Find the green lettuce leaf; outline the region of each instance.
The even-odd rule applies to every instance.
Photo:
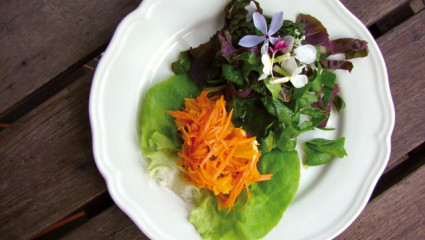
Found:
[[[157,84],[150,88],[147,93],[140,117],[141,135],[141,149],[148,151],[157,149],[157,143],[150,141],[152,135],[156,132],[166,137],[172,142],[174,146],[179,146],[181,145],[177,130],[173,118],[165,112],[169,110],[180,110],[184,105],[184,98],[195,97],[200,94],[200,89],[190,79],[185,73],[180,75],[172,76],[167,80]]]
[[[191,66],[192,59],[189,53],[189,51],[184,51],[180,53],[179,58],[177,61],[173,62],[171,66],[172,68],[172,70],[176,75],[181,74],[188,74],[190,70]]]
[[[348,155],[344,147],[345,139],[346,138],[342,137],[335,140],[330,140],[318,138],[307,142],[303,143],[303,147],[306,152],[306,155],[304,159],[304,164],[311,166],[321,165],[326,163],[331,160],[335,156],[341,158]]]
[[[192,211],[190,215],[190,220],[204,239],[224,239],[222,240],[258,239],[264,237],[271,229],[277,225],[286,209],[294,197],[297,190],[300,176],[300,162],[296,151],[287,152],[279,151],[273,151],[263,155],[259,163],[258,168],[261,173],[273,173],[272,179],[268,181],[256,183],[250,186],[251,198],[246,207],[246,195],[238,198],[233,209],[227,215],[227,209],[218,211],[217,206],[216,197],[211,194],[206,194],[200,201],[199,207]]]

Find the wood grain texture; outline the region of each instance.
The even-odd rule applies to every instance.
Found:
[[[26,1],[22,0],[12,1],[0,1],[0,93],[0,114],[22,100],[41,86],[71,67],[102,46],[107,43],[120,20],[140,3],[140,0],[115,0],[106,2],[99,0],[89,1],[85,0],[71,1]],[[375,21],[407,0],[376,0],[372,1],[362,0],[342,0],[344,4],[367,25],[371,25]],[[372,12],[368,9],[377,9]]]
[[[425,9],[425,1],[423,0],[411,0],[409,3],[410,6],[413,12],[416,13],[424,9]]]
[[[367,26],[371,25],[389,13],[396,9],[400,6],[410,1],[408,0],[341,0],[342,3],[357,17]]]
[[[82,239],[80,240],[103,239],[107,240],[118,239],[126,239],[149,240],[136,226],[118,207],[114,205],[103,212],[99,215],[91,219],[83,225],[77,228],[62,238],[61,239],[65,240]]]
[[[425,73],[425,30],[424,26],[425,18],[425,11],[421,11],[413,17],[378,39],[378,43],[384,55],[388,70],[391,90],[396,112],[396,123],[392,138],[392,152],[390,161],[386,170],[392,169],[397,164],[397,160],[420,144],[425,140],[425,103],[424,99],[425,93],[425,83],[424,79]]]
[[[0,133],[0,237],[7,239],[25,239],[68,215],[92,199],[106,191],[103,181],[94,165],[91,154],[90,131],[87,114],[87,102],[91,76],[87,75],[70,86]],[[95,29],[86,34],[82,34],[85,28],[72,21],[72,17],[65,19],[68,10],[76,8],[61,7],[59,3],[23,1],[0,1],[0,93],[0,112],[29,94],[36,88],[69,67],[84,55],[96,48],[107,35],[105,32],[97,33],[98,39],[91,36],[99,29]],[[423,100],[425,86],[422,78],[425,74],[424,61],[424,30],[421,23],[425,22],[424,11],[387,34],[378,40],[388,65],[392,92],[397,112],[397,123],[393,138],[393,151],[389,167],[395,166],[396,160],[422,142],[425,135],[424,116],[425,104]],[[93,232],[91,239],[105,234],[114,239],[128,239],[134,237],[143,237],[132,223],[115,207],[99,215],[75,231]],[[103,15],[111,17],[112,7],[104,2],[96,1],[87,4],[94,9],[77,9],[82,12],[86,11],[87,22],[94,21],[94,28],[102,28],[110,19],[90,19],[88,12],[99,11],[94,16]],[[361,12],[372,8],[365,6],[356,10],[356,5],[366,1],[344,1],[347,6],[353,3],[352,9],[365,23],[372,22],[375,11]],[[25,40],[12,46],[9,36],[22,36],[18,34],[27,34]],[[44,9],[36,4],[56,5],[58,14]],[[56,26],[55,33],[39,26],[46,26],[47,21]],[[14,15],[5,10],[13,4],[20,11]],[[400,1],[376,1],[384,5],[388,3],[398,5]],[[59,41],[69,43],[61,49],[55,43]],[[37,17],[39,13],[52,14],[51,18]],[[26,4],[34,9],[19,8],[19,4]],[[77,4],[81,1],[62,3],[63,6]],[[91,4],[102,4],[96,11]],[[69,30],[70,22],[79,25]],[[94,41],[87,45],[87,35]],[[15,45],[23,50],[11,50]],[[60,28],[55,25],[57,21],[63,24]],[[38,29],[34,34],[30,28]],[[70,30],[67,34],[61,32]],[[85,45],[79,45],[82,41]]]
[[[404,239],[410,239],[414,240],[425,239],[425,165],[410,176],[394,186],[390,189],[372,201],[365,209],[358,219],[344,232],[340,236],[335,239],[339,240],[355,240],[360,239],[364,240],[375,239],[395,240]]]
[[[95,197],[106,191],[105,185],[93,161],[91,149],[91,137],[88,116],[88,98],[92,74],[86,75],[15,123],[10,127],[0,132],[0,239],[27,239],[47,227],[62,219]]]
[[[53,78],[71,67],[108,42],[120,20],[139,5],[140,0],[114,0],[104,1],[100,0],[48,1],[7,0],[0,3],[0,114],[20,101]]]

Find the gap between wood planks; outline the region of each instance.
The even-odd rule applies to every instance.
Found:
[[[0,114],[0,131],[5,128],[10,126],[16,121],[50,98],[58,93],[65,88],[73,83],[89,71],[93,71],[96,66],[98,61],[98,57],[106,48],[107,44],[100,47],[76,63],[71,66],[66,70],[41,87],[35,91],[30,95],[20,102],[19,102],[5,112]]]
[[[0,130],[9,126],[36,107],[74,82],[88,71],[94,71],[100,58],[95,58],[107,47],[104,45],[75,64],[33,93],[0,116]],[[77,210],[66,218],[47,228],[32,238],[35,239],[56,239],[67,234],[71,230],[85,223],[89,220],[108,208],[114,204],[107,192],[104,192],[81,208]],[[371,201],[420,167],[425,164],[425,142],[409,153],[404,161],[383,175],[378,182],[372,195],[370,201]],[[417,13],[425,9],[425,0],[413,0],[402,5],[372,25],[368,29],[376,39],[413,16]]]
[[[369,30],[375,39],[376,39],[383,35],[390,30],[394,28],[407,20],[425,8],[425,0],[412,0],[400,6],[393,11],[386,15],[380,19],[375,23],[368,27]]]
[[[20,102],[14,105],[14,106],[3,113],[0,113],[0,131],[5,128],[8,127],[20,118],[74,82],[84,74],[86,69],[93,71],[95,69],[100,57],[99,55],[106,49],[107,44],[100,47],[76,63],[44,85]],[[369,30],[374,37],[376,39],[383,35],[391,29],[402,23],[421,11],[425,9],[425,0],[412,0],[400,6],[393,11],[382,18],[375,23],[368,27]]]
[[[66,218],[47,228],[36,236],[31,240],[44,240],[57,239],[65,235],[74,229],[80,226],[107,209],[114,204],[107,191],[86,204],[82,208],[78,209],[72,214]],[[414,172],[419,168],[425,164],[425,141],[422,144],[407,154],[407,159],[397,166],[392,169],[382,176],[375,187],[369,202],[374,200],[378,196]]]

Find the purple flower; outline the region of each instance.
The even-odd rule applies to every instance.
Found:
[[[266,20],[264,16],[257,12],[253,13],[253,20],[255,27],[259,30],[264,34],[263,36],[253,35],[247,35],[241,38],[238,44],[243,47],[250,48],[255,46],[262,42],[264,42],[263,48],[268,50],[268,46],[270,41],[273,45],[278,38],[271,36],[274,34],[280,29],[283,24],[283,11],[275,13],[272,17],[272,20],[268,30]]]

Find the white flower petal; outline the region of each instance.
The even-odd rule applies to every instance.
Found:
[[[299,75],[295,76],[292,76],[290,80],[294,87],[298,88],[302,88],[303,87],[308,83],[308,79],[306,75]]]
[[[291,75],[293,76],[291,77],[294,77],[298,75],[303,71],[304,67],[305,66],[300,66],[302,67],[299,67],[294,70]]]
[[[248,22],[252,20],[253,19],[252,17],[254,12],[257,11],[257,7],[253,1],[250,1],[250,4],[246,5],[245,8],[248,12],[247,16],[246,17],[246,21]]]
[[[261,48],[261,53],[262,55],[267,54],[268,54],[268,49],[269,47],[268,42],[265,41],[262,47]]]
[[[314,62],[316,60],[317,52],[315,47],[309,44],[305,45],[304,45],[297,47],[294,51],[296,55],[295,56],[296,60],[297,59],[301,62],[306,64],[310,64]]]
[[[290,79],[290,77],[282,77],[284,78],[279,78],[271,80],[270,81],[271,84],[285,83],[289,81]]]
[[[262,74],[258,79],[258,81],[263,80],[269,76],[269,74]]]
[[[272,68],[272,63],[270,58],[268,54],[263,54],[261,58],[262,62],[264,66],[263,69],[263,73],[265,74],[269,74],[267,75],[271,74]]]
[[[294,71],[298,68],[298,66],[294,57],[290,57],[290,58],[281,62],[281,67],[288,73],[292,75]]]

